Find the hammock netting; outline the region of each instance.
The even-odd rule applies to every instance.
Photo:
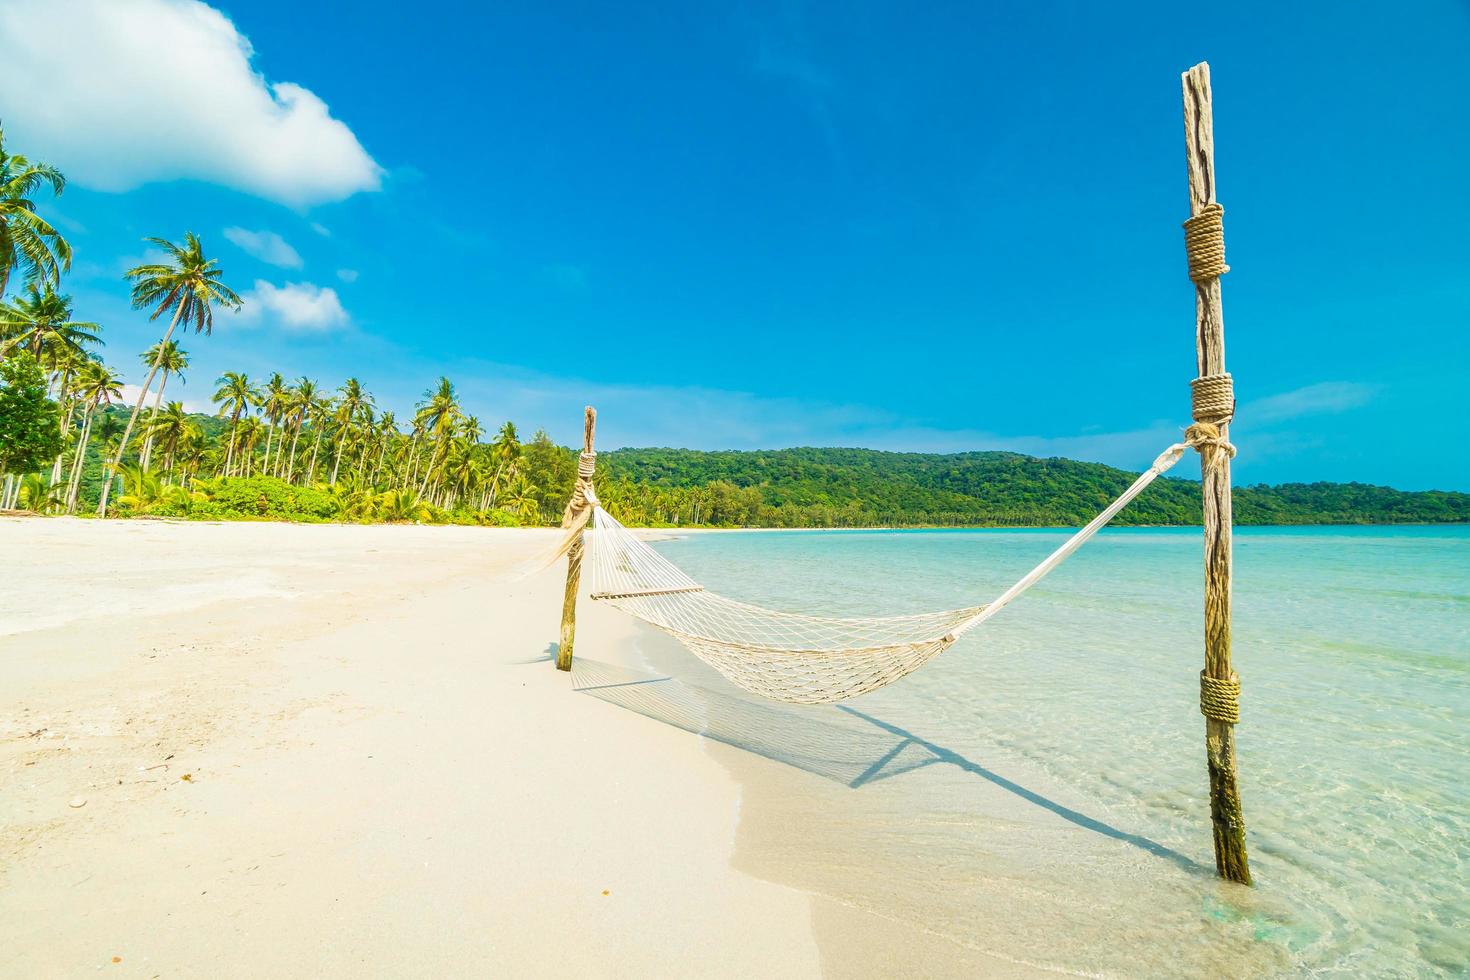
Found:
[[[784,612],[744,603],[708,591],[601,507],[592,488],[593,453],[584,454],[578,486],[568,510],[569,543],[581,535],[590,598],[613,606],[673,636],[736,685],[766,698],[797,703],[828,703],[864,694],[897,680],[920,667],[1023,593],[1084,544],[1149,484],[1178,460],[1187,448],[1209,438],[1204,435],[1169,447],[1125,492],[1002,595],[988,604],[918,615],[866,618],[839,618]]]

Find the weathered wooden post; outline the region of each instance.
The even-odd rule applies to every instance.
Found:
[[[1201,674],[1201,710],[1206,719],[1206,744],[1214,847],[1218,873],[1227,880],[1251,885],[1245,840],[1245,827],[1237,780],[1234,726],[1238,719],[1239,681],[1231,666],[1231,546],[1232,512],[1230,462],[1235,450],[1228,442],[1228,427],[1234,411],[1233,381],[1226,371],[1220,277],[1229,267],[1225,264],[1221,208],[1216,199],[1209,64],[1201,63],[1182,74],[1183,99],[1191,218],[1185,225],[1190,277],[1196,285],[1196,340],[1198,377],[1192,382],[1194,423],[1188,437],[1201,455],[1205,554],[1205,666]]]
[[[579,586],[584,547],[580,533],[568,550],[568,565],[556,666],[560,671],[571,671],[575,629],[576,602]],[[590,485],[595,466],[594,438],[595,434],[596,412],[592,406],[586,406],[584,420],[584,444],[578,467],[578,479],[564,515],[562,528],[570,528],[581,518],[583,509],[589,506],[586,496],[586,489]]]

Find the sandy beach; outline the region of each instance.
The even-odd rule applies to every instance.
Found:
[[[558,567],[523,579],[512,574],[553,543],[557,532],[438,527],[183,523],[0,518],[0,555],[15,587],[0,617],[4,699],[0,703],[0,938],[10,976],[65,977],[107,968],[122,976],[840,976],[1031,972],[900,924],[731,867],[743,796],[732,763],[752,779],[784,767],[730,750],[576,690],[642,667],[633,623],[584,601],[578,647],[580,679],[551,669],[563,573]]]

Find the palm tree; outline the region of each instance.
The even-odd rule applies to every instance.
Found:
[[[377,458],[371,480],[372,485],[376,487],[380,476],[385,456],[395,435],[398,435],[396,417],[393,412],[386,412],[379,418],[378,429],[379,442]]]
[[[370,449],[376,438],[378,430],[377,422],[373,405],[370,404],[364,407],[360,418],[361,424],[357,440],[357,469],[354,482],[357,487],[361,488]]]
[[[134,280],[131,303],[135,309],[155,306],[149,320],[156,320],[170,307],[174,308],[174,315],[160,342],[166,346],[178,322],[193,323],[197,333],[211,334],[214,305],[238,310],[241,299],[219,279],[223,273],[215,261],[205,257],[199,238],[190,231],[182,247],[156,237],[147,240],[168,253],[168,262],[141,265],[128,271],[125,277]],[[108,470],[115,471],[127,446],[128,440],[159,367],[156,363],[150,371],[119,442],[117,453]],[[112,480],[104,482],[98,515],[105,518]]]
[[[162,374],[159,389],[147,427],[150,432],[158,416],[159,410],[170,374],[176,374],[183,380],[183,371],[188,365],[188,354],[171,340],[166,343],[156,344],[149,348],[141,357],[145,366],[161,368]],[[151,434],[146,437],[141,457],[141,465],[146,471],[150,466],[153,438]]]
[[[427,520],[430,515],[428,507],[409,490],[401,489],[384,492],[377,498],[376,515],[379,520],[390,522],[415,521]]]
[[[164,485],[157,475],[148,473],[135,463],[122,466],[121,472],[126,492],[118,501],[121,506],[137,511],[143,511],[162,501]]]
[[[333,402],[329,396],[318,396],[309,402],[306,408],[306,415],[314,430],[313,449],[304,484],[309,486],[313,481],[319,454],[321,439],[332,416]]]
[[[294,416],[291,448],[284,478],[289,482],[293,481],[297,446],[302,428],[311,407],[318,398],[316,383],[303,376],[289,394],[288,409]]]
[[[498,496],[502,477],[508,478],[514,475],[521,452],[521,446],[516,428],[511,421],[506,421],[498,431],[491,445],[491,457],[497,466],[490,481],[486,496],[486,507],[492,506]]]
[[[169,463],[171,472],[175,461],[179,464],[186,479],[192,480],[196,477],[209,449],[209,439],[198,424],[191,421],[182,436]]]
[[[420,497],[424,495],[434,474],[436,462],[445,450],[447,440],[452,434],[460,413],[460,409],[454,385],[445,377],[441,377],[436,388],[426,393],[427,403],[420,408],[415,418],[416,424],[421,425],[426,432],[432,432],[435,436],[434,444],[419,492]]]
[[[111,404],[113,400],[121,398],[121,380],[111,369],[99,362],[89,362],[80,373],[76,387],[77,394],[84,406],[82,428],[65,495],[67,513],[75,512],[81,476],[85,463],[86,453],[91,436],[94,416],[99,407]]]
[[[265,430],[265,426],[257,416],[248,415],[239,421],[238,426],[237,459],[235,472],[237,476],[250,477],[254,467],[255,451]]]
[[[49,284],[41,288],[31,283],[22,296],[11,303],[0,305],[0,350],[27,349],[40,361],[66,348],[83,354],[85,346],[102,344],[97,334],[101,327],[93,322],[72,320],[71,297],[56,293]]]
[[[536,489],[525,476],[521,474],[508,489],[509,502],[524,522],[531,524],[539,523],[540,517],[540,503],[537,497]]]
[[[149,420],[147,429],[149,444],[156,443],[164,450],[166,477],[171,482],[174,468],[174,459],[180,443],[193,425],[179,400],[168,403],[161,413],[155,413]]]
[[[341,397],[337,404],[334,419],[338,426],[338,436],[335,460],[329,484],[336,485],[343,450],[352,424],[364,409],[372,405],[372,398],[364,390],[357,378],[348,378],[339,389]]]
[[[49,185],[54,195],[60,195],[65,188],[65,178],[54,168],[42,163],[32,163],[23,156],[9,154],[4,150],[4,128],[0,126],[0,298],[5,294],[12,273],[19,268],[28,280],[54,286],[59,282],[60,273],[69,269],[71,258],[70,246],[52,226],[38,215],[32,197],[44,185]]]
[[[219,415],[230,414],[230,440],[222,475],[227,476],[231,475],[238,425],[241,414],[261,402],[260,392],[252,386],[247,375],[240,372],[226,372],[216,381],[220,386],[211,397],[211,401],[220,405]]]
[[[268,426],[268,430],[262,474],[272,474],[271,458],[272,445],[277,427],[284,419],[289,401],[289,388],[281,374],[277,372],[272,374],[262,391],[261,410]],[[277,455],[280,456],[280,448],[284,443],[284,433],[278,442]]]
[[[60,506],[62,488],[49,486],[41,473],[31,473],[21,479],[19,491],[19,500],[25,508],[37,513],[44,513]]]
[[[92,355],[83,353],[72,347],[53,348],[47,359],[46,368],[52,373],[57,397],[63,404],[64,409],[60,422],[60,430],[66,440],[70,440],[74,415],[78,402],[75,381],[86,364],[93,363]],[[50,484],[54,485],[60,481],[65,448],[64,444],[62,450],[58,453],[53,465]]]

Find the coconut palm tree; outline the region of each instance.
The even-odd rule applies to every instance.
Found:
[[[238,426],[241,415],[260,403],[261,394],[251,383],[247,375],[240,372],[226,372],[216,381],[220,386],[211,397],[212,402],[220,405],[219,415],[230,415],[230,442],[221,476],[231,476]]]
[[[48,485],[41,473],[32,473],[23,477],[20,483],[18,499],[23,507],[37,513],[46,513],[59,507],[62,502],[61,496],[63,488]]]
[[[288,400],[288,411],[293,417],[293,434],[290,453],[284,477],[289,483],[294,477],[297,447],[303,425],[312,406],[319,396],[316,383],[303,376],[291,390]]]
[[[156,443],[163,451],[165,458],[166,482],[171,482],[174,468],[174,459],[181,441],[193,425],[180,401],[172,401],[162,411],[150,417],[147,430],[147,437],[150,443]]]
[[[522,473],[507,489],[508,504],[525,523],[532,524],[540,523],[540,504],[536,489]]]
[[[420,497],[426,494],[429,483],[434,476],[437,461],[441,458],[447,447],[447,441],[452,436],[460,414],[460,407],[454,385],[445,377],[441,377],[436,387],[426,393],[427,402],[420,407],[414,421],[435,439],[419,492]]]
[[[488,486],[485,507],[493,506],[498,496],[503,480],[507,482],[514,476],[521,453],[521,446],[516,428],[511,421],[506,421],[498,431],[491,445],[491,457],[495,464],[495,469]]]
[[[356,454],[357,458],[357,467],[354,482],[358,489],[362,487],[367,462],[378,435],[378,426],[374,406],[370,404],[365,406],[360,417],[360,426],[357,436]]]
[[[156,344],[149,348],[141,357],[145,366],[150,367],[157,366],[162,372],[160,385],[146,429],[151,432],[153,424],[157,419],[159,410],[170,374],[176,374],[183,380],[183,371],[188,365],[188,354],[171,340],[166,343]],[[145,437],[140,463],[145,470],[149,469],[153,439],[150,435]]]
[[[102,341],[97,335],[101,328],[97,323],[72,320],[71,297],[57,293],[49,284],[39,289],[34,283],[27,286],[24,294],[12,302],[0,305],[0,352],[16,349],[27,349],[41,361],[65,348],[82,354],[88,346],[100,345]]]
[[[265,426],[257,416],[249,415],[239,420],[235,471],[235,475],[248,478],[252,475],[255,459],[255,452],[265,431]]]
[[[268,427],[264,461],[261,468],[262,475],[274,472],[271,464],[272,442],[276,441],[278,445],[276,452],[280,456],[280,447],[284,442],[284,433],[280,440],[274,440],[276,430],[284,419],[289,398],[289,388],[280,372],[271,375],[262,391],[261,410]]]
[[[22,156],[7,153],[4,146],[4,130],[0,126],[0,298],[5,294],[12,273],[19,269],[27,279],[54,287],[59,282],[60,274],[70,268],[71,248],[58,232],[37,214],[33,198],[37,190],[48,184],[54,195],[61,195],[65,186],[65,179],[59,171],[43,163],[33,163]]]
[[[182,247],[160,238],[149,238],[150,242],[169,254],[166,262],[140,265],[128,271],[125,278],[133,279],[132,304],[135,309],[154,307],[150,320],[157,320],[167,309],[174,308],[173,318],[159,343],[166,345],[179,322],[193,323],[196,333],[211,334],[214,306],[237,309],[241,306],[241,299],[221,281],[222,272],[217,263],[204,255],[199,238],[190,231]],[[119,442],[117,454],[108,470],[115,471],[126,448],[131,433],[159,367],[155,364],[150,371]],[[105,518],[112,480],[106,480],[97,513]]]
[[[158,475],[146,472],[140,465],[134,463],[125,465],[120,469],[126,493],[117,501],[121,506],[137,511],[143,511],[162,501],[164,487]]]
[[[100,362],[93,361],[84,366],[78,378],[76,392],[84,407],[82,428],[65,495],[67,513],[75,512],[81,476],[92,431],[94,417],[97,410],[121,398],[121,379],[108,367]]]
[[[430,514],[428,506],[408,490],[401,489],[384,492],[377,498],[376,515],[379,520],[390,522],[420,521],[429,519]]]
[[[393,412],[385,412],[380,418],[378,424],[378,446],[377,457],[371,479],[372,486],[377,486],[385,458],[394,436],[398,435],[396,417]]]
[[[343,450],[353,425],[364,409],[372,405],[372,398],[362,387],[358,379],[349,377],[339,389],[340,398],[337,402],[334,417],[338,430],[335,460],[329,484],[335,485],[337,481]]]
[[[85,365],[93,362],[92,355],[83,353],[72,347],[53,348],[48,355],[44,367],[51,372],[57,397],[62,404],[63,410],[60,422],[60,430],[65,440],[70,441],[73,427],[73,418],[78,402],[75,381]],[[53,463],[50,484],[54,485],[60,481],[65,448],[64,444]]]
[[[313,448],[304,484],[309,486],[313,483],[322,438],[333,415],[333,400],[328,396],[318,396],[307,405],[306,416],[314,430]]]
[[[177,463],[185,479],[191,481],[196,478],[210,448],[210,443],[202,428],[196,423],[191,421],[181,438],[169,463],[171,473],[173,465]]]

